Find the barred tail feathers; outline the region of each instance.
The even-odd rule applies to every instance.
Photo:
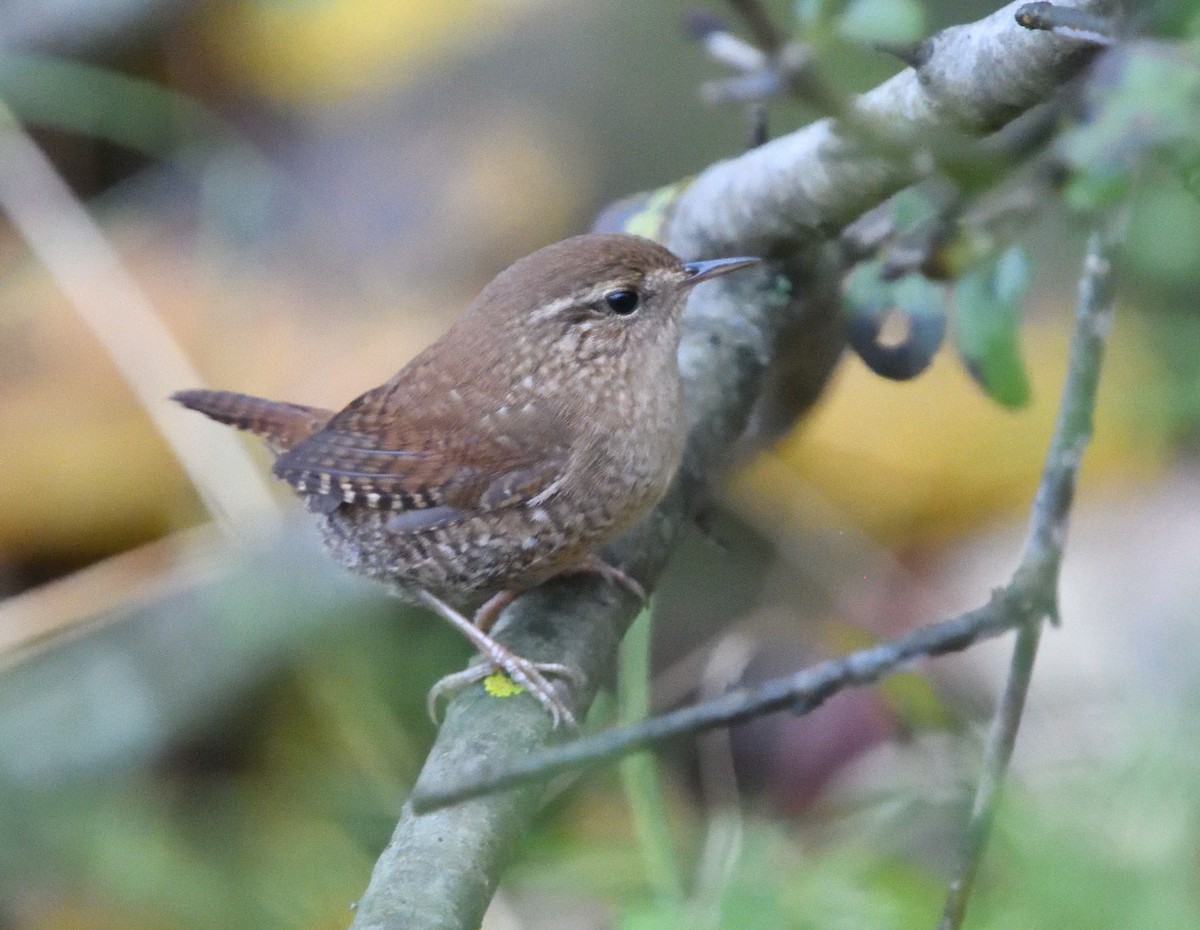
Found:
[[[170,398],[190,409],[202,413],[214,420],[258,435],[277,454],[285,452],[323,427],[333,415],[332,411],[295,404],[275,401],[234,392],[199,389],[178,391]]]

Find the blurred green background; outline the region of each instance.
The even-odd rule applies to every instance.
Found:
[[[747,114],[704,102],[701,86],[722,75],[682,26],[690,5],[666,0],[13,0],[0,18],[0,173],[0,599],[0,928],[328,928],[345,926],[434,733],[423,707],[428,686],[470,656],[453,631],[328,565],[299,506],[267,481],[266,453],[163,399],[198,378],[212,386],[334,408],[387,377],[439,333],[493,274],[533,248],[587,228],[597,211],[619,197],[684,178],[748,145]],[[1200,927],[1200,649],[1200,207],[1176,166],[1141,157],[1157,125],[1200,126],[1195,2],[1158,3],[1141,24],[1177,43],[1176,79],[1126,96],[1075,149],[1079,162],[1125,165],[1133,211],[1095,443],[1089,452],[1064,573],[1063,627],[1046,635],[1009,791],[968,924],[980,928]],[[794,432],[731,475],[708,538],[686,539],[657,597],[655,707],[661,710],[885,637],[982,601],[1014,566],[1061,380],[1086,222],[1051,198],[1019,234],[1036,267],[1020,335],[1034,399],[1014,412],[987,399],[948,349],[915,382],[885,382],[848,357],[818,409]],[[660,754],[671,855],[647,865],[615,773],[589,774],[550,808],[508,875],[484,927],[932,927],[974,786],[983,725],[1004,671],[1006,644],[994,644],[837,698],[811,718],[776,716]],[[847,92],[867,89],[901,66],[863,41],[914,38],[993,9],[988,3],[778,0],[777,22],[812,42],[824,76]],[[817,115],[788,100],[771,107],[771,131],[780,135]],[[66,180],[66,205],[85,206],[98,229],[36,185],[38,165]],[[204,456],[199,492],[171,447]],[[46,159],[13,144],[15,118]],[[611,702],[600,702],[592,725],[611,723]]]

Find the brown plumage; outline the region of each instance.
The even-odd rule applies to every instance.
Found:
[[[216,421],[250,431],[264,440],[270,449],[277,454],[290,449],[322,428],[334,415],[332,411],[295,404],[274,401],[229,391],[186,390],[175,393],[172,398],[186,407],[203,413]]]
[[[485,635],[496,614],[517,593],[565,571],[596,570],[639,591],[635,582],[598,560],[594,550],[632,526],[661,498],[680,461],[686,425],[676,356],[681,312],[691,285],[749,264],[752,258],[688,264],[650,240],[620,234],[591,234],[548,246],[512,265],[487,285],[456,324],[388,381],[362,395],[338,413],[224,392],[193,390],[174,395],[184,405],[261,436],[278,455],[273,471],[302,495],[318,516],[328,547],[348,568],[386,583],[396,592],[429,604],[461,628],[490,661],[453,679],[455,685],[501,666],[539,699],[557,721],[571,715],[546,678],[546,672],[570,678],[572,670],[527,662]],[[471,624],[445,602],[467,603],[490,596]]]

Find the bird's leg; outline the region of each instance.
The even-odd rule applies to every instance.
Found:
[[[502,611],[516,599],[518,592],[510,590],[503,590],[494,595],[478,608],[472,620],[473,625],[480,631],[487,635]]]
[[[578,686],[583,684],[583,676],[579,670],[560,663],[539,663],[518,656],[452,607],[428,591],[422,590],[417,593],[417,598],[461,631],[484,658],[484,662],[440,679],[431,689],[427,702],[431,717],[437,722],[437,705],[440,698],[485,678],[500,668],[515,682],[531,694],[548,712],[556,728],[561,721],[572,727],[578,726],[573,714],[546,676],[559,676]],[[502,595],[497,595],[484,604],[479,613],[491,607],[491,615],[481,618],[490,626],[498,614],[516,595],[511,593],[507,601],[498,601]]]
[[[419,600],[458,628],[477,649],[484,661],[462,671],[448,675],[436,682],[429,694],[427,704],[431,718],[437,723],[437,705],[441,698],[486,678],[497,669],[503,669],[514,682],[521,686],[537,699],[551,716],[554,726],[564,722],[573,727],[577,725],[573,714],[551,685],[547,676],[561,677],[578,686],[585,680],[579,670],[560,663],[537,663],[517,655],[491,637],[489,633],[502,611],[516,599],[518,592],[510,590],[500,591],[485,602],[470,620],[430,592],[422,590],[416,593]],[[625,589],[644,602],[648,597],[642,585],[625,572],[591,553],[587,559],[568,570],[565,574],[595,573]]]
[[[568,573],[596,573],[615,584],[625,588],[641,601],[644,602],[649,598],[643,586],[635,579],[622,570],[605,561],[595,554],[590,554],[586,560],[571,568]]]

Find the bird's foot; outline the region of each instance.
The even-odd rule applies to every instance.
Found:
[[[434,723],[438,721],[437,708],[440,700],[469,685],[481,681],[497,671],[504,671],[513,682],[533,696],[549,714],[555,727],[562,723],[572,727],[578,726],[574,714],[550,681],[549,677],[558,677],[579,688],[586,682],[583,673],[574,667],[559,663],[536,662],[519,656],[487,634],[478,621],[483,619],[489,627],[501,609],[512,600],[512,596],[493,598],[482,607],[474,623],[430,592],[422,591],[417,594],[420,600],[460,630],[479,651],[482,661],[462,671],[446,676],[435,683],[428,696],[427,706]]]
[[[535,662],[505,650],[506,657],[498,661],[490,657],[468,668],[441,678],[430,690],[427,700],[427,708],[433,722],[438,723],[438,706],[443,698],[448,698],[463,688],[483,680],[501,670],[516,684],[535,698],[551,717],[553,728],[563,724],[573,729],[578,725],[572,711],[550,681],[549,677],[560,677],[576,687],[584,684],[584,677],[578,669],[564,664]]]

